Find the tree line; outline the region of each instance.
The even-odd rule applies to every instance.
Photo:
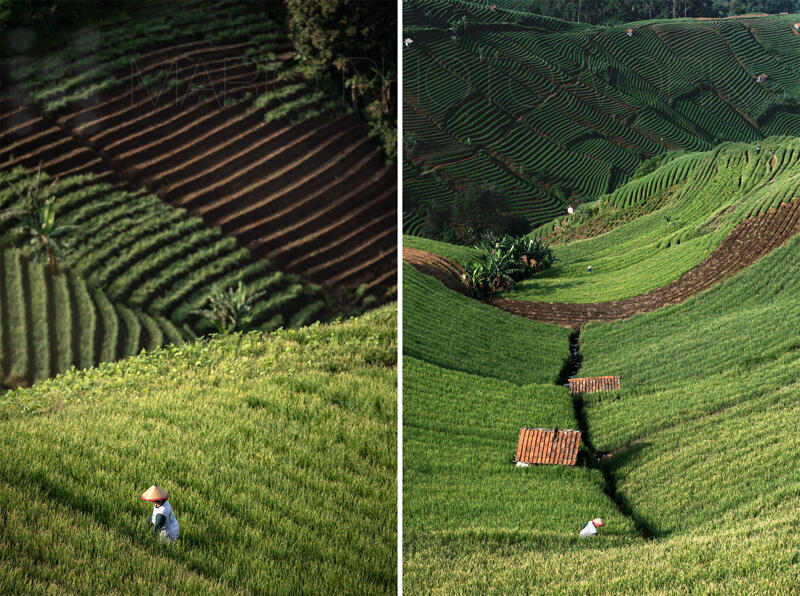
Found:
[[[716,18],[752,13],[768,13],[775,14],[785,12],[793,13],[800,12],[800,0],[492,0],[498,7],[525,11],[576,22],[611,25],[640,20],[654,19],[711,17]]]

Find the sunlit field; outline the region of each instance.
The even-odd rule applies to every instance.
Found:
[[[396,325],[396,308],[391,305],[349,322],[271,333],[236,334],[158,350],[84,371],[72,371],[29,388],[6,393],[0,404],[0,513],[0,593],[105,593],[168,591],[178,593],[336,593],[387,594],[396,591]],[[146,519],[153,508],[138,495],[155,482],[166,488],[181,528],[181,537],[171,546],[154,542]]]

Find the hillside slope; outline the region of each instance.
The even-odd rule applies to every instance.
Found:
[[[22,56],[3,61],[3,92],[0,98],[0,169],[41,166],[52,177],[93,172],[101,181],[130,190],[142,188],[228,235],[258,258],[269,260],[275,268],[304,276],[304,280],[347,293],[364,284],[367,293],[379,301],[391,300],[395,291],[396,167],[388,165],[356,115],[348,113],[333,94],[324,92],[303,72],[280,20],[262,5],[237,1],[213,2],[191,1],[143,8],[129,21],[75,35],[44,57]]]
[[[582,473],[602,471],[605,484],[581,484],[567,471],[542,466],[526,470],[536,478],[518,478],[511,463],[516,426],[568,423],[556,418],[559,387],[531,386],[504,386],[490,373],[469,374],[440,369],[411,357],[404,373],[404,413],[409,423],[404,434],[406,531],[403,587],[416,593],[522,593],[651,594],[703,592],[771,594],[793,592],[797,579],[795,554],[800,545],[792,519],[799,504],[798,443],[790,429],[797,425],[800,365],[796,327],[800,237],[796,237],[731,278],[679,304],[621,322],[588,324],[580,334],[581,376],[622,375],[621,391],[585,395],[576,404],[575,415],[587,419],[585,440],[590,439],[598,459],[584,456]],[[475,308],[468,327],[443,327],[449,321],[417,312],[427,297],[454,308],[466,299],[429,277],[427,294],[417,298],[420,284],[406,284],[406,317],[427,319],[426,333],[433,337],[451,334],[453,344],[440,346],[441,353],[469,340],[471,327],[497,329],[498,350],[520,344],[517,335],[507,336],[495,319],[511,316],[499,311],[490,319]],[[523,370],[527,376],[549,371],[536,353],[522,348],[515,357],[498,358],[494,366],[508,378]],[[576,532],[595,511],[610,522],[596,541],[579,541]],[[633,515],[637,527],[589,498],[603,490],[613,489],[616,504]],[[558,352],[560,346],[542,325],[538,348]],[[426,277],[405,265],[405,279]],[[474,365],[465,357],[461,370]],[[525,404],[517,413],[515,398]]]
[[[233,335],[160,350],[81,372],[76,371],[0,397],[0,593],[108,593],[169,591],[179,593],[336,593],[387,594],[396,592],[396,391],[396,308],[388,306],[346,323],[264,334]],[[139,494],[154,482],[168,489],[182,535],[173,545],[154,545],[146,519],[153,507],[139,499]]]
[[[724,140],[752,142],[771,135],[800,134],[800,37],[792,32],[797,14],[716,20],[647,21],[613,27],[593,27],[500,8],[493,11],[488,4],[450,0],[414,0],[404,3],[404,36],[414,42],[404,49],[404,185],[409,195],[406,232],[417,233],[420,219],[412,211],[429,201],[447,204],[455,199],[454,192],[475,181],[492,181],[506,190],[517,211],[537,225],[566,210],[563,195],[584,201],[612,191],[631,177],[643,159],[672,150],[709,150]]]

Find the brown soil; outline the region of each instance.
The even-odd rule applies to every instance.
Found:
[[[763,215],[746,220],[739,224],[714,252],[696,267],[671,283],[641,295],[625,299],[598,303],[537,302],[495,297],[486,302],[510,313],[539,321],[578,329],[589,321],[612,321],[628,318],[636,314],[650,312],[671,304],[680,303],[737,273],[781,245],[800,232],[800,201],[795,200]],[[422,251],[404,248],[403,259],[421,271],[438,279],[449,288],[463,293],[459,277],[460,267],[448,259]]]
[[[465,289],[460,277],[463,272],[463,268],[455,262],[442,256],[420,250],[407,247],[403,247],[403,261],[410,264],[423,273],[437,279],[450,289],[460,293],[465,293]]]
[[[368,136],[367,129],[355,116],[329,113],[295,124],[287,117],[266,124],[260,111],[249,113],[249,102],[221,105],[214,101],[196,103],[191,96],[184,98],[198,58],[205,64],[212,84],[234,81],[228,97],[241,96],[246,90],[271,93],[292,81],[276,81],[258,72],[252,60],[239,64],[249,43],[212,46],[203,42],[183,42],[171,48],[159,48],[138,61],[143,74],[167,67],[180,56],[177,93],[182,101],[168,100],[169,93],[153,105],[136,76],[132,82],[130,72],[118,72],[121,84],[91,100],[60,110],[56,118],[46,117],[39,107],[22,99],[19,90],[9,89],[0,101],[3,108],[0,123],[0,142],[14,151],[0,154],[0,169],[20,164],[34,169],[42,159],[43,169],[53,176],[91,171],[112,183],[147,189],[167,202],[187,209],[251,248],[257,258],[268,256],[274,265],[321,285],[354,288],[367,283],[370,293],[387,300],[396,290],[396,168],[387,166]],[[318,106],[308,103],[299,109],[300,114]],[[209,79],[197,76],[196,82],[208,87]]]

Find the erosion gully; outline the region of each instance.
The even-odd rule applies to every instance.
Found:
[[[604,479],[604,491],[615,505],[622,515],[631,519],[636,530],[643,539],[650,540],[656,538],[657,534],[647,520],[636,513],[627,500],[617,489],[613,458],[603,458],[603,454],[597,452],[593,445],[586,416],[585,403],[581,394],[573,395],[573,402],[574,414],[580,431],[583,444],[589,452],[588,456],[584,455],[583,460],[585,467],[600,469]],[[565,361],[558,378],[558,385],[569,387],[569,378],[577,376],[582,364],[582,356],[580,352],[580,329],[569,335],[569,356]]]

